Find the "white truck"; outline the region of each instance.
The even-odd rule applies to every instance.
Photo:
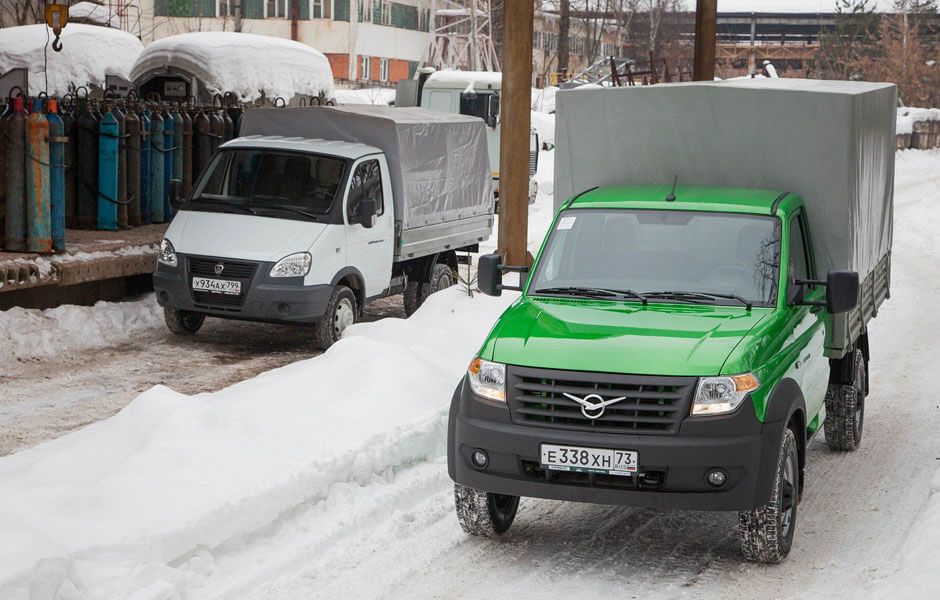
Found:
[[[395,104],[399,107],[418,106],[432,110],[478,117],[485,122],[490,166],[495,197],[499,197],[500,141],[500,104],[501,72],[443,70],[438,72],[429,67],[417,70],[414,79],[402,79],[397,83]],[[533,203],[538,190],[534,179],[538,164],[539,139],[534,129],[530,133],[530,143],[529,202]]]
[[[179,195],[179,183],[171,182],[171,197],[179,209],[163,240],[153,283],[170,331],[184,336],[196,333],[207,316],[269,322],[315,324],[320,346],[328,347],[359,317],[362,306],[373,299],[403,292],[406,312],[411,315],[429,294],[453,284],[459,249],[473,251],[490,236],[494,218],[484,125],[479,119],[412,108],[349,106],[249,110],[243,118],[242,136],[222,145],[185,202]]]

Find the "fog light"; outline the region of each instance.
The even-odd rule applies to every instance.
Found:
[[[161,291],[159,296],[161,303],[166,304],[169,300],[169,296],[166,291]]]
[[[471,455],[471,461],[474,467],[481,469],[485,469],[488,463],[488,456],[486,452],[480,449],[475,449]]]
[[[291,309],[290,304],[286,303],[279,303],[277,306],[278,313],[282,315],[286,315],[290,313]]]
[[[727,479],[725,472],[720,469],[713,469],[708,471],[706,477],[708,483],[716,487],[719,487],[725,484]]]

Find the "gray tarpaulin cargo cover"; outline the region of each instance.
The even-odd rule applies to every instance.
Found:
[[[720,82],[699,82],[616,89],[578,89],[558,92],[556,121],[555,206],[573,195],[594,186],[641,184],[670,184],[678,174],[678,195],[684,183],[777,190],[798,194],[805,199],[821,276],[831,269],[856,270],[864,280],[891,249],[895,139],[896,88],[891,84],[780,79],[751,79]]]
[[[480,118],[434,112],[418,108],[398,108],[383,106],[347,106],[343,107],[303,107],[248,110],[244,115],[240,135],[277,135],[357,142],[377,147],[385,153],[389,165],[396,217],[404,230],[491,214],[494,208],[484,123]]]

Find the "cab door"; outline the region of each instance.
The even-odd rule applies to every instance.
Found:
[[[365,281],[365,298],[376,296],[388,289],[391,277],[394,230],[394,209],[386,159],[381,155],[372,155],[360,159],[355,162],[347,187],[344,205],[344,219],[346,231],[347,265],[359,270]],[[375,225],[369,229],[359,222],[359,203],[364,198],[375,198],[378,207]]]
[[[798,350],[793,367],[803,393],[810,425],[814,429],[821,424],[821,419],[814,424],[813,421],[823,407],[828,383],[828,360],[825,353],[826,325],[823,307],[800,304],[798,300],[809,301],[825,301],[824,287],[807,284],[800,286],[795,281],[817,279],[809,235],[803,210],[799,209],[789,216],[789,255],[788,296],[789,310],[793,311],[795,319],[794,342]]]

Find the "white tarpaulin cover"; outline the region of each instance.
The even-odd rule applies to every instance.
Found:
[[[354,142],[375,146],[386,153],[394,196],[395,216],[405,230],[493,213],[493,201],[484,122],[480,118],[434,112],[419,108],[397,108],[385,106],[356,105],[337,107],[303,107],[248,110],[243,116],[240,135],[277,135]]]
[[[679,195],[683,184],[754,188],[799,194],[805,200],[821,275],[832,269],[857,270],[863,279],[891,248],[895,139],[896,88],[893,84],[804,80],[780,78],[670,84],[627,88],[561,90],[557,95],[555,181],[555,207],[575,194],[595,186],[643,184],[671,184],[677,174]]]

